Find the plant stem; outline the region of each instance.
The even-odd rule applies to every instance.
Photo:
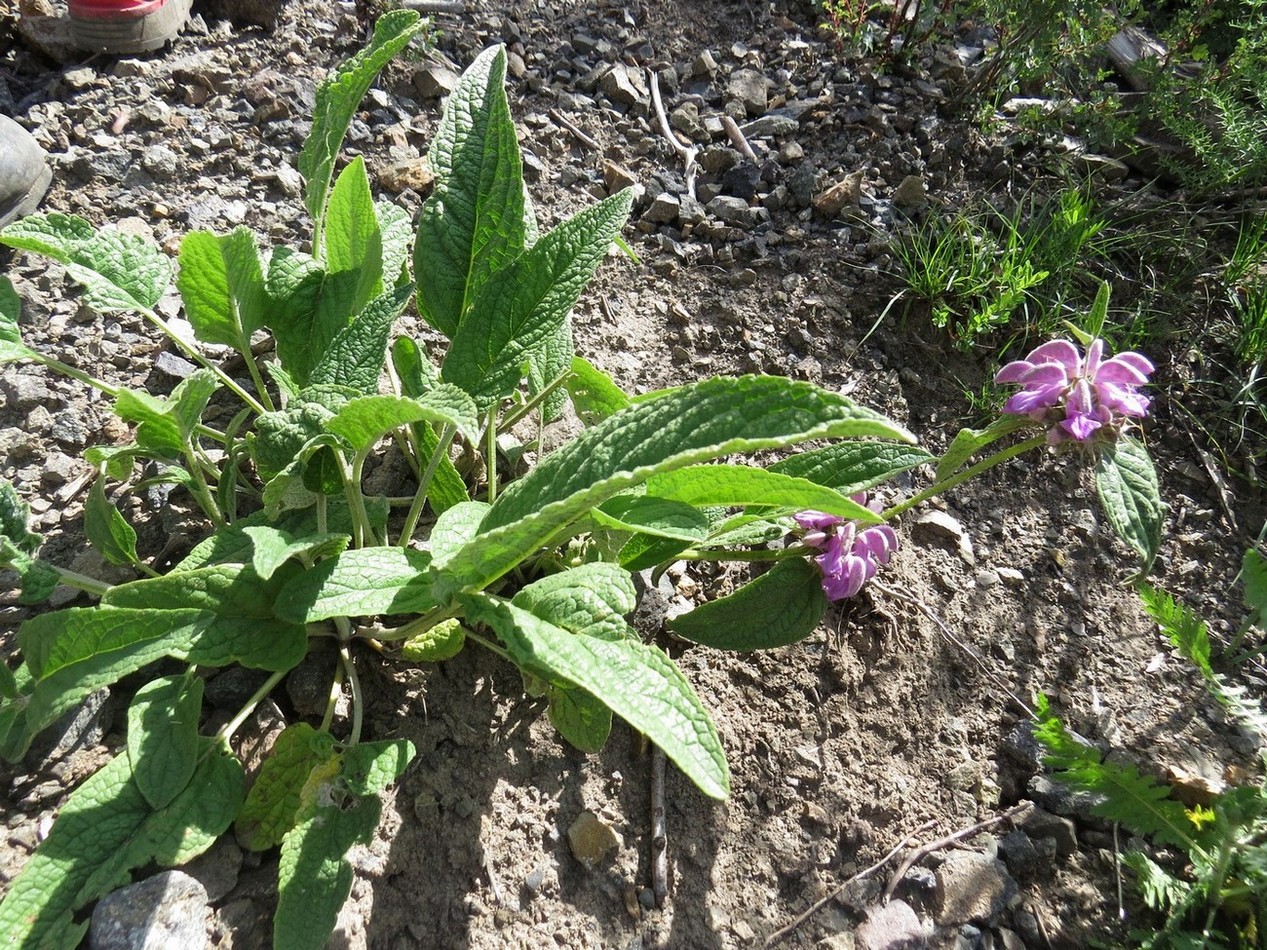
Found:
[[[326,534],[328,529],[327,514],[327,501],[326,496],[322,493],[317,493],[315,505],[316,509],[317,530],[319,534]]]
[[[324,732],[329,732],[335,713],[338,700],[342,693],[342,687],[345,675],[342,660],[336,665],[335,672],[320,728]]]
[[[489,413],[488,425],[486,429],[486,441],[485,448],[487,475],[487,501],[490,505],[496,500],[497,488],[496,455],[496,440],[497,428],[495,418],[495,409]]]
[[[429,490],[430,484],[456,433],[456,427],[446,424],[441,431],[437,445],[431,456],[426,469],[419,478],[419,483],[400,535],[400,547],[407,547],[420,519]]]
[[[268,392],[248,340],[246,345],[241,351],[244,357],[250,375],[260,399],[265,409],[270,412],[275,411],[275,406]]]
[[[884,511],[881,516],[885,521],[889,521],[926,500],[951,489],[985,471],[1001,463],[1035,448],[1046,444],[1046,434],[1032,437],[998,452],[975,464],[943,479],[929,488],[898,504]]]
[[[364,547],[371,535],[360,482],[355,475],[363,464],[364,453],[358,453],[358,458],[350,470],[342,454],[336,451],[335,456],[338,461],[341,478],[344,484],[344,491],[353,523],[353,541],[355,547]]]
[[[117,398],[120,389],[95,378],[88,374],[56,359],[31,351],[31,358],[51,369],[61,374],[74,379],[99,390],[109,396]]]
[[[467,638],[512,664],[518,666],[508,652],[504,649],[481,635],[475,633],[468,628],[463,627],[464,631]]]
[[[216,737],[222,739],[227,743],[236,731],[251,714],[257,706],[285,676],[288,671],[283,670],[275,672],[255,691],[242,708],[232,719],[217,731]]]
[[[778,550],[765,549],[751,550],[705,549],[686,549],[675,555],[673,559],[705,561],[740,561],[751,562],[776,561],[812,553],[810,548],[797,545]]]
[[[142,308],[139,312],[159,329],[180,349],[192,359],[212,372],[223,384],[240,398],[257,413],[266,412],[265,407],[222,370],[180,337],[159,314],[149,308]]]
[[[59,575],[60,583],[77,589],[94,596],[101,597],[111,589],[111,585],[79,573],[53,565],[41,560],[41,563],[55,571]]]
[[[443,621],[457,616],[460,612],[459,608],[453,605],[435,608],[414,620],[396,628],[388,629],[372,629],[362,637],[372,634],[373,638],[383,642],[397,642],[407,640],[430,629]]]
[[[185,455],[189,465],[189,470],[194,486],[194,493],[204,511],[212,521],[216,528],[224,527],[225,518],[210,488],[202,469],[199,459],[191,443],[187,439],[184,445]]]
[[[352,695],[352,730],[347,744],[355,745],[359,742],[362,729],[363,717],[363,704],[359,681],[347,642],[340,642],[339,653],[343,668],[346,672]]]
[[[362,519],[364,536],[376,542],[385,543],[385,539],[378,538],[374,533],[370,523],[361,486],[362,485],[364,465],[368,455],[369,448],[356,454],[352,461],[351,481],[358,511],[358,516]]]
[[[507,431],[540,405],[547,397],[571,376],[570,368],[550,382],[538,393],[503,419],[500,427],[503,431]]]

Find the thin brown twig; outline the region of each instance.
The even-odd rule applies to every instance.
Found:
[[[881,898],[881,902],[887,902],[908,870],[925,857],[949,845],[1002,822],[1010,820],[1033,808],[1032,803],[1026,802],[1012,808],[1005,812],[960,830],[922,846],[914,851],[904,860],[891,877]]]
[[[559,125],[574,136],[580,143],[595,151],[601,151],[601,144],[582,130],[569,120],[557,109],[552,108],[548,112],[549,117]]]
[[[845,888],[879,870],[899,853],[918,835],[935,825],[935,820],[929,820],[913,830],[882,858],[874,864],[847,879],[793,920],[769,935],[762,946],[767,949],[776,945],[843,892]]]
[[[656,907],[664,907],[668,894],[667,863],[667,828],[665,802],[665,781],[666,759],[664,751],[658,746],[653,745],[651,763],[651,863],[652,889]]]
[[[696,160],[698,149],[693,146],[684,145],[677,137],[669,124],[662,100],[659,86],[658,73],[653,69],[649,71],[651,96],[653,105],[662,133],[674,149],[684,160],[687,193],[693,200],[696,196],[695,187],[695,179],[697,171]]]

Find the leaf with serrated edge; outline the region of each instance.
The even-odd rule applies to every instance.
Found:
[[[1103,510],[1118,536],[1137,552],[1143,560],[1140,576],[1148,573],[1160,547],[1164,513],[1156,471],[1145,447],[1129,436],[1122,436],[1117,442],[1104,447],[1097,458],[1096,483]]]
[[[428,27],[416,11],[394,10],[383,15],[376,23],[370,45],[339,66],[317,89],[312,126],[298,159],[298,169],[305,179],[305,206],[313,219],[319,221],[326,205],[326,197],[334,164],[350,122],[371,83],[384,66],[419,33]]]
[[[198,676],[160,676],[138,690],[128,710],[127,755],[136,784],[152,808],[158,809],[166,806],[188,785],[197,765],[200,746],[198,731],[204,681]]]
[[[441,425],[452,425],[468,438],[474,435],[478,426],[475,405],[469,396],[454,386],[441,384],[418,399],[401,396],[380,395],[364,396],[351,400],[332,418],[325,423],[325,429],[347,440],[357,452],[364,451],[391,430],[416,422],[424,421]]]
[[[235,823],[237,841],[248,850],[263,851],[281,844],[284,837],[293,827],[300,802],[300,794],[307,778],[319,764],[335,758],[334,742],[328,733],[320,732],[306,723],[299,722],[289,726],[279,734],[248,793]]]
[[[422,612],[436,605],[430,591],[429,566],[432,558],[428,553],[394,547],[369,547],[347,551],[324,561],[294,577],[278,594],[276,605],[277,617],[296,623],[314,622],[337,616],[371,616],[385,614]]]
[[[350,542],[350,535],[330,533],[297,536],[283,529],[270,525],[250,525],[240,529],[250,540],[252,546],[251,561],[254,570],[261,579],[268,580],[288,559],[295,558],[309,563],[319,557],[336,555],[345,550]]]
[[[800,478],[832,488],[844,495],[852,495],[888,481],[893,476],[931,460],[932,455],[920,447],[871,441],[848,441],[797,454],[768,466],[769,471]]]
[[[313,368],[309,380],[314,384],[329,384],[346,386],[367,394],[377,393],[379,377],[383,369],[391,326],[405,306],[413,290],[412,284],[405,284],[386,292],[369,303],[348,326],[339,331],[328,349]]]
[[[483,588],[509,570],[559,530],[611,496],[645,481],[651,476],[739,452],[783,447],[818,438],[871,436],[914,442],[910,435],[879,414],[857,406],[844,397],[805,383],[774,377],[753,376],[737,378],[715,378],[677,389],[649,402],[638,403],[586,431],[568,445],[553,452],[526,476],[511,485],[498,499],[481,524],[481,534],[446,561],[438,595],[444,599],[458,588]]]
[[[430,534],[428,541],[436,566],[443,566],[448,558],[459,551],[475,537],[482,521],[491,507],[488,503],[479,501],[465,501],[451,507],[440,514]]]
[[[554,684],[548,688],[548,717],[561,736],[579,750],[588,753],[596,753],[602,750],[611,731],[612,711],[586,690]]]
[[[594,425],[630,405],[629,396],[615,384],[610,377],[582,357],[574,356],[571,365],[572,372],[565,384],[577,415],[586,426]]]
[[[100,897],[129,882],[129,870],[155,860],[165,867],[187,862],[210,846],[229,824],[242,802],[242,769],[237,760],[224,753],[213,738],[201,740],[200,764],[183,792],[165,808],[152,811],[133,780],[127,756],[117,756],[71,794],[47,838],[10,883],[0,907],[0,932],[9,945],[24,947],[75,947],[88,929],[87,915],[79,912]]]
[[[419,283],[418,311],[432,326],[452,339],[474,297],[491,275],[522,253],[525,247],[525,214],[521,156],[504,89],[506,55],[504,47],[494,46],[481,53],[464,72],[446,105],[429,151],[429,163],[436,177],[435,188],[420,212],[414,254],[414,271]]]
[[[797,642],[812,633],[826,611],[827,600],[821,586],[821,574],[816,565],[802,557],[780,561],[768,571],[728,596],[704,604],[670,621],[669,626],[674,633],[692,641],[716,648],[745,651],[774,648]]]
[[[483,410],[514,390],[528,361],[541,358],[570,312],[629,215],[633,194],[628,188],[571,217],[506,266],[493,273],[479,289],[453,338],[441,376],[471,394]]]
[[[469,620],[492,627],[515,661],[530,670],[543,669],[589,692],[655,744],[707,795],[721,800],[729,793],[729,773],[718,732],[685,677],[662,651],[633,639],[607,640],[574,634],[509,603],[479,593],[459,598]]]
[[[696,506],[770,506],[817,510],[846,519],[868,523],[877,523],[882,520],[878,515],[835,490],[806,480],[758,468],[739,465],[717,464],[692,466],[652,476],[647,483],[647,495],[674,500]]]
[[[605,502],[590,513],[596,524],[606,528],[692,542],[702,540],[708,536],[711,524],[707,515],[692,505],[673,500],[642,495],[620,495]]]
[[[84,513],[84,530],[90,542],[107,562],[118,565],[135,564],[138,559],[136,551],[136,533],[117,509],[106,498],[103,479],[98,476],[90,490]]]
[[[382,275],[385,288],[409,281],[408,265],[413,238],[412,216],[401,207],[388,200],[377,200],[374,205],[382,238]]]
[[[119,231],[110,225],[98,231],[82,218],[54,212],[27,216],[0,231],[0,244],[39,253],[63,264],[71,277],[85,287],[85,301],[100,312],[115,310],[150,310],[171,284],[172,264],[152,240]]]
[[[233,347],[245,357],[250,358],[250,334],[261,325],[264,315],[264,285],[254,233],[240,226],[227,236],[217,236],[209,232],[197,231],[188,234],[182,242],[179,256],[180,270],[177,282],[187,318],[199,340]]]

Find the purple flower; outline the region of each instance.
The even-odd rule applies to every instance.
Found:
[[[1048,441],[1054,444],[1070,441],[1086,442],[1100,438],[1114,439],[1129,418],[1142,418],[1148,413],[1149,399],[1136,390],[1146,383],[1155,366],[1140,353],[1126,352],[1104,360],[1104,340],[1094,339],[1084,358],[1075,345],[1067,340],[1051,341],[1036,348],[1025,359],[1008,363],[996,374],[995,383],[1019,383],[1023,388],[1011,397],[1002,409],[1005,413],[1027,416],[1037,422],[1049,425]]]
[[[822,587],[829,600],[842,600],[856,595],[865,583],[875,575],[879,565],[886,564],[898,545],[896,532],[889,525],[876,525],[860,528],[858,523],[822,512],[810,510],[797,513],[793,518],[805,532],[800,540],[805,544],[823,551],[814,558],[822,573]],[[852,497],[860,504],[867,504],[864,493]]]

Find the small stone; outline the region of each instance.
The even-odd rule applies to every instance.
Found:
[[[45,379],[34,376],[7,373],[2,385],[10,407],[22,410],[29,410],[39,406],[43,406],[52,398]]]
[[[155,359],[153,367],[155,372],[171,381],[175,382],[186,379],[196,371],[196,366],[186,359],[168,351],[161,351]]]
[[[304,181],[300,172],[290,165],[282,163],[277,167],[273,176],[283,194],[293,197],[301,194],[304,186]]]
[[[680,210],[680,202],[677,196],[666,192],[657,196],[643,214],[643,219],[658,224],[670,224],[677,220]]]
[[[182,161],[176,152],[164,145],[158,144],[145,149],[141,157],[141,165],[156,181],[165,182],[174,177],[179,171]]]
[[[420,194],[429,194],[435,180],[435,175],[426,156],[390,164],[381,170],[378,177],[383,188],[398,194],[406,190],[412,190]]]
[[[784,164],[793,164],[800,161],[804,158],[804,149],[799,142],[793,140],[785,142],[780,148],[779,153],[779,160]]]
[[[894,203],[900,207],[912,209],[920,208],[927,203],[924,178],[917,175],[906,175],[892,194]]]
[[[866,918],[854,933],[854,944],[857,950],[908,950],[915,947],[924,946],[928,933],[913,908],[903,900],[892,900],[886,905],[874,906],[866,909]]]
[[[425,100],[441,98],[450,94],[457,86],[459,79],[458,73],[443,64],[435,63],[429,63],[420,68],[413,78],[413,84],[421,98]]]
[[[1102,802],[1102,796],[1083,791],[1075,791],[1066,785],[1041,774],[1035,776],[1030,780],[1027,790],[1030,798],[1044,809],[1057,815],[1075,817],[1090,817],[1095,806]]]
[[[739,101],[749,116],[762,116],[768,109],[768,84],[765,76],[757,70],[744,68],[733,71],[727,83],[726,92],[730,99]]]
[[[570,826],[567,833],[570,850],[576,859],[591,869],[597,866],[614,854],[622,843],[618,834],[592,812],[584,811]]]
[[[1023,572],[1013,568],[1001,567],[996,569],[997,576],[1006,584],[1010,586],[1018,586],[1024,583],[1025,579]]]
[[[1069,857],[1077,851],[1078,846],[1076,825],[1070,819],[1051,813],[1041,808],[1035,808],[1026,815],[1022,822],[1023,829],[1031,838],[1037,848],[1042,838],[1054,840],[1057,854],[1061,857]]]
[[[640,70],[630,68],[618,62],[599,79],[599,88],[610,100],[621,106],[632,107],[647,100],[648,93],[643,83]]]
[[[207,938],[204,921],[208,900],[207,892],[201,883],[183,871],[167,871],[115,891],[99,901],[91,914],[90,945],[96,950],[163,950],[178,946],[184,950],[203,950]]]
[[[971,921],[988,922],[1003,910],[1020,889],[999,860],[977,852],[952,852],[936,871],[937,883],[935,896],[936,920],[939,925],[946,926],[967,923]]]
[[[687,101],[674,108],[669,115],[669,121],[672,128],[681,132],[693,141],[702,142],[707,142],[710,137],[708,132],[701,120],[697,104],[691,101]]]
[[[637,183],[637,178],[632,172],[620,165],[610,160],[604,160],[602,167],[602,176],[610,194],[628,187],[632,187]]]
[[[1018,878],[1027,879],[1033,876],[1039,865],[1039,854],[1029,836],[1022,830],[1016,829],[1003,836],[999,841],[999,854],[1011,873]]]
[[[714,55],[711,51],[705,50],[697,55],[692,65],[693,75],[700,77],[711,77],[715,75],[719,67]]]
[[[207,901],[213,903],[228,895],[236,886],[244,859],[242,850],[231,837],[222,837],[208,850],[188,864],[182,869],[201,883],[207,894]]]
[[[989,589],[997,586],[1000,582],[1000,578],[997,572],[987,569],[977,573],[974,579],[977,586],[983,589]]]
[[[706,207],[709,214],[724,223],[733,227],[746,228],[752,226],[755,220],[753,209],[749,206],[748,202],[740,198],[726,195],[719,195],[710,201]]]
[[[813,198],[813,205],[816,211],[829,218],[835,218],[845,207],[857,205],[861,194],[861,186],[865,172],[860,169],[849,174]]]
[[[799,128],[799,123],[796,119],[775,114],[768,114],[742,125],[741,130],[746,137],[753,138],[781,137],[791,135],[797,132]]]

